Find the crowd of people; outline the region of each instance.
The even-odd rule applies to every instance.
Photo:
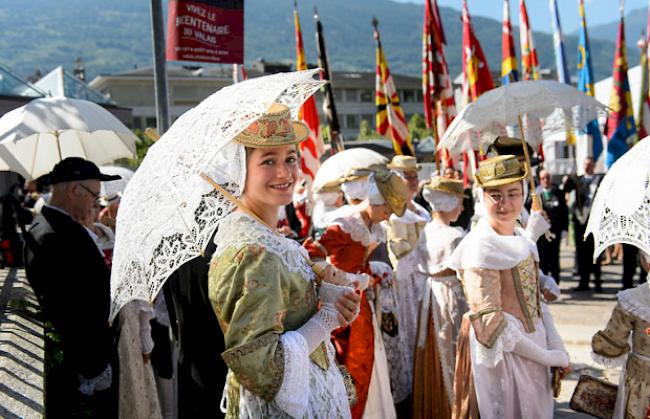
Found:
[[[28,196],[35,215],[24,235],[27,274],[47,321],[45,415],[52,417],[194,418],[198,417],[293,418],[552,418],[559,382],[570,370],[570,359],[547,306],[560,296],[560,243],[569,227],[574,231],[580,291],[587,290],[593,272],[595,291],[601,291],[600,263],[592,263],[593,239],[581,239],[599,179],[593,172],[593,160],[586,159],[583,176],[566,178],[560,188],[554,184],[547,169],[538,170],[539,186],[536,191],[527,190],[528,167],[518,156],[496,152],[479,162],[473,185],[465,186],[452,168],[423,180],[417,174],[422,169],[413,156],[395,156],[387,165],[353,168],[335,183],[311,192],[301,181],[297,146],[306,135],[284,105],[277,104],[233,140],[245,150],[244,187],[236,210],[224,217],[204,253],[174,272],[152,304],[136,300],[123,307],[114,323],[108,324],[110,263],[120,197],[108,203],[101,195],[101,182],[115,181],[90,162],[75,157],[62,160],[45,180],[52,190],[44,197],[33,191]],[[627,359],[627,373],[617,407],[628,418],[644,418],[649,409],[650,389],[647,385],[650,287],[643,285],[619,294],[619,302],[607,327],[594,335],[594,352],[603,359]],[[639,263],[647,269],[647,255],[623,247],[627,266],[622,288],[631,288],[633,272]],[[525,210],[532,191],[540,196],[544,211]],[[263,128],[272,123],[293,128],[279,134]]]

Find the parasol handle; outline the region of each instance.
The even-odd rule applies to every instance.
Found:
[[[233,195],[219,184],[207,174],[204,172],[200,172],[199,175],[203,179],[215,189],[222,194],[239,209],[249,215],[262,224],[270,228],[274,232],[278,234],[275,228],[273,228],[264,221],[253,211],[249,208],[240,200]],[[305,256],[305,260],[319,280],[323,279],[325,275],[325,265],[315,263]]]
[[[155,142],[159,140],[160,139],[160,135],[155,128],[147,127],[144,132],[144,135],[148,137],[150,139]]]
[[[533,176],[531,163],[527,145],[526,144],[523,123],[521,113],[518,117],[521,136],[521,142],[524,153],[525,159],[528,171],[528,178],[530,187],[530,191],[532,200],[531,209],[533,211],[542,211],[542,206],[539,197],[536,192],[535,183]]]

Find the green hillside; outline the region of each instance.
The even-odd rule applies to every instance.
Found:
[[[90,79],[99,73],[113,73],[139,66],[151,66],[151,46],[149,2],[128,0],[3,0],[0,10],[0,61],[22,76],[30,75],[38,66],[43,73],[58,65],[72,69],[75,57],[82,56]],[[313,32],[312,7],[316,3],[325,27],[330,61],[334,69],[369,70],[374,69],[374,46],[370,21],[374,14],[378,17],[386,53],[392,72],[416,75],[420,73],[421,47],[422,6],[385,0],[313,0],[299,4],[308,62],[316,62]],[[293,0],[246,0],[246,61],[250,62],[260,57],[270,60],[282,59],[294,60],[294,48],[292,10]],[[473,23],[493,70],[500,69],[501,41],[501,22],[485,18],[475,17]],[[441,11],[448,40],[447,57],[454,77],[461,69],[461,24],[459,11],[442,7]],[[597,79],[610,76],[614,47],[612,42],[592,39],[592,51]],[[545,68],[554,66],[552,36],[537,32],[535,38],[541,63]],[[574,70],[577,47],[577,36],[567,36],[566,43],[570,68]],[[630,49],[630,63],[638,62],[638,50]]]

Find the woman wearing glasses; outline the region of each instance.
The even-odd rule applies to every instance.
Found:
[[[470,310],[464,318],[459,339],[455,381],[455,408],[457,417],[506,418],[551,418],[553,414],[553,395],[551,367],[560,367],[562,372],[569,367],[569,356],[554,326],[552,318],[541,298],[538,255],[535,243],[516,224],[525,199],[524,181],[527,176],[526,166],[519,163],[516,157],[505,155],[484,160],[479,165],[476,181],[486,213],[460,243],[450,258],[449,267],[457,271],[462,283]]]

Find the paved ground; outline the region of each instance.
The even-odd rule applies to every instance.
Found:
[[[616,302],[616,294],[620,289],[621,285],[622,267],[619,263],[602,267],[602,273],[604,293],[582,292],[572,292],[571,288],[577,286],[578,282],[577,277],[573,278],[571,272],[573,265],[573,248],[562,248],[562,279],[560,284],[563,292],[562,298],[550,306],[558,329],[570,353],[573,371],[567,379],[563,381],[562,392],[556,403],[556,418],[592,418],[592,416],[576,413],[569,408],[569,402],[579,376],[585,374],[605,378],[614,383],[618,383],[618,372],[614,370],[608,370],[592,361],[590,354],[591,350],[590,343],[594,333],[605,326]],[[635,286],[638,280],[638,274],[635,278]]]
[[[33,418],[42,417],[43,409],[43,328],[39,321],[34,318],[35,298],[24,276],[24,270],[0,270],[0,418]],[[569,402],[580,374],[585,373],[617,382],[618,373],[614,370],[606,370],[593,362],[590,356],[590,341],[594,333],[605,325],[614,306],[619,288],[622,269],[620,263],[603,267],[604,293],[600,294],[589,292],[576,293],[569,290],[578,283],[570,274],[573,265],[572,248],[562,248],[562,282],[563,295],[559,301],[550,306],[559,331],[565,342],[570,353],[574,371],[563,383],[562,393],[556,403],[556,418],[586,418],[591,417],[571,411]]]
[[[23,270],[9,269],[1,269],[0,274],[0,418],[39,418],[43,416],[43,326],[34,316],[36,304],[36,299],[26,280]]]

